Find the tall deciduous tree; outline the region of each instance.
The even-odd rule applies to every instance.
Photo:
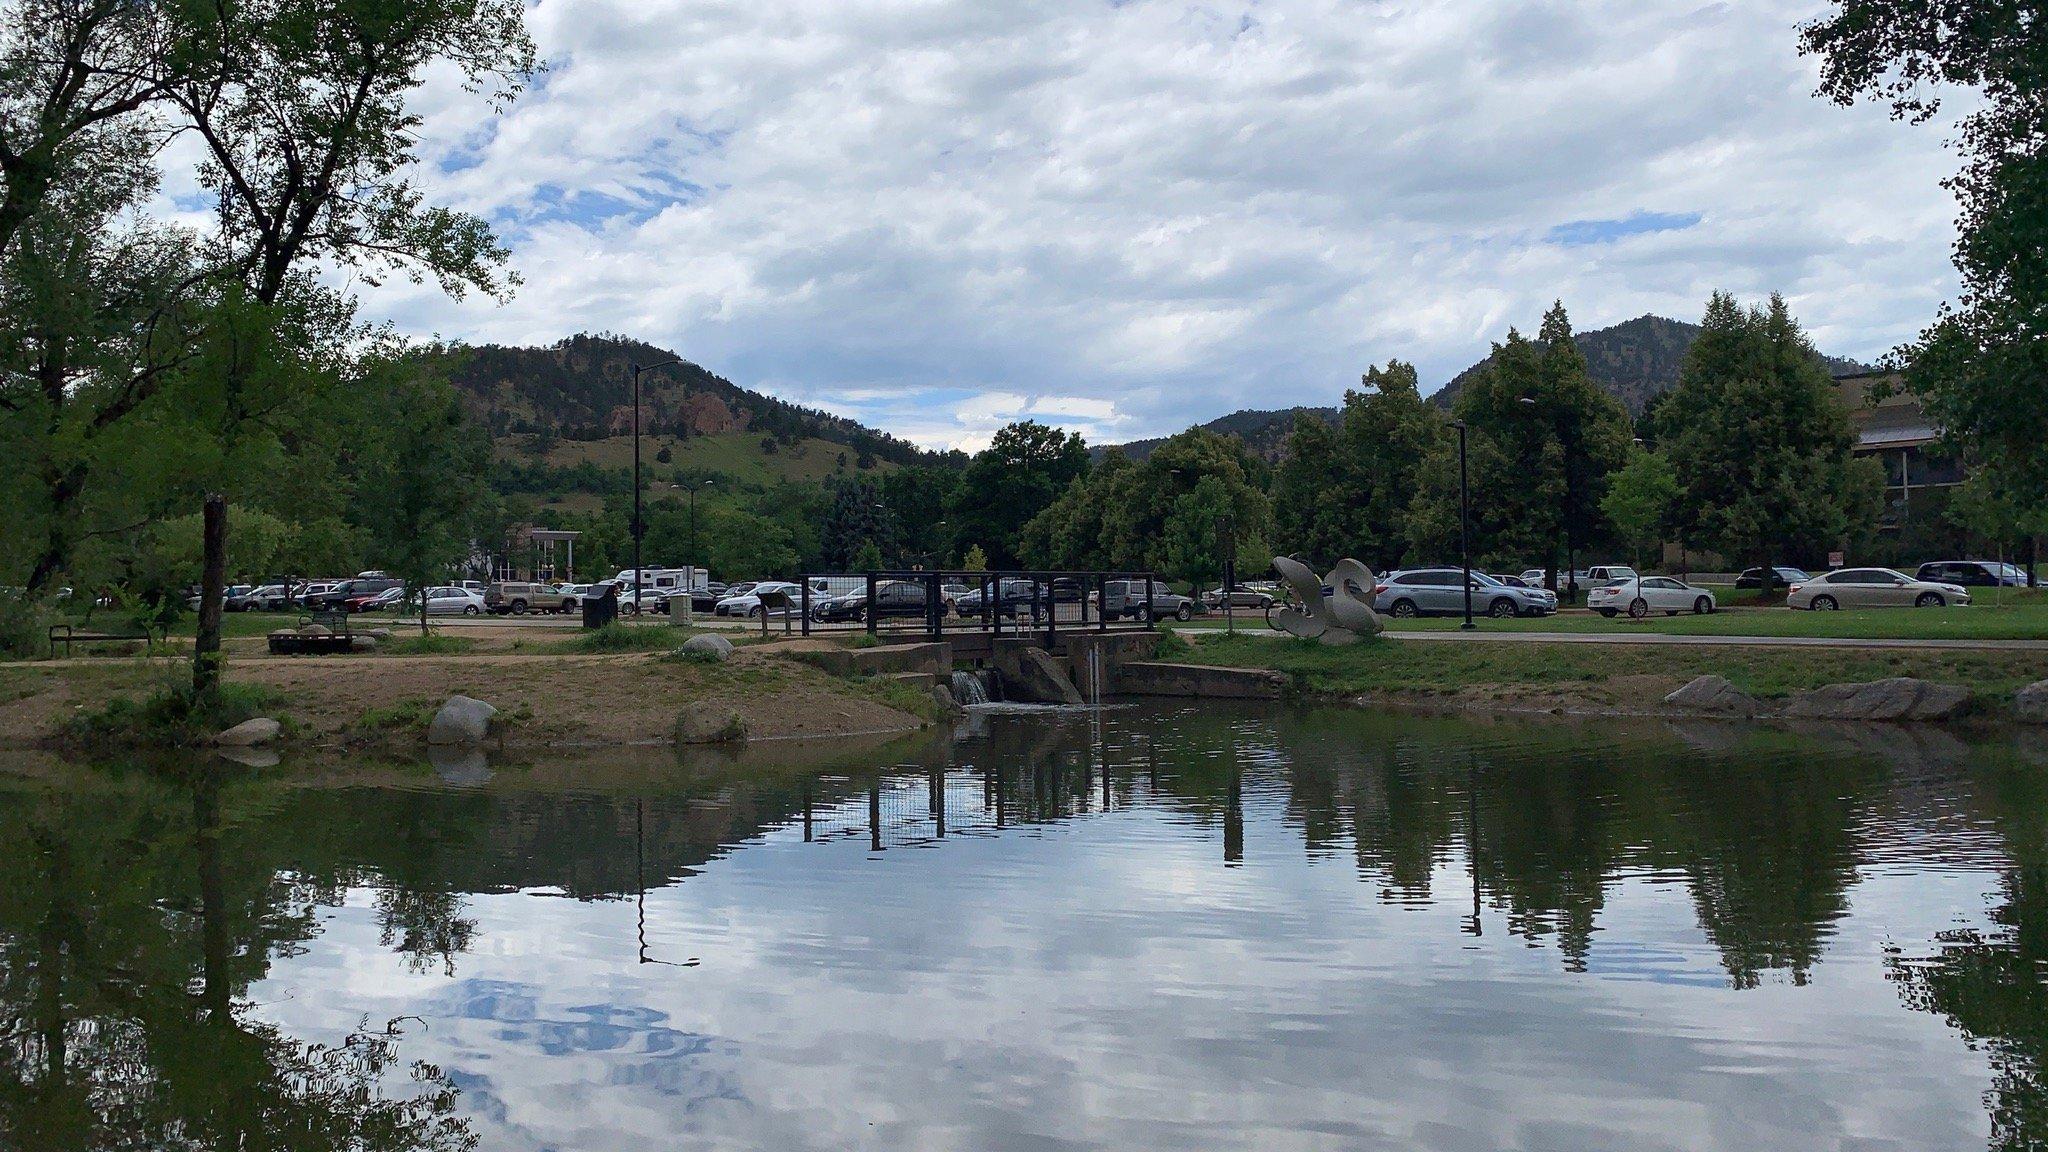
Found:
[[[386,468],[382,480],[364,485],[356,497],[374,544],[389,570],[404,581],[416,599],[422,635],[428,630],[426,589],[445,579],[467,555],[474,536],[474,514],[487,493],[483,481],[492,447],[486,430],[467,421],[455,389],[418,359],[407,357],[378,363],[374,370],[388,379],[368,383],[385,418],[379,422],[377,453]]]
[[[389,271],[436,282],[448,293],[508,291],[507,254],[481,219],[428,203],[409,178],[419,120],[406,103],[431,66],[448,65],[499,104],[514,98],[537,65],[520,0],[336,0],[312,6],[289,0],[246,0],[240,4],[185,8],[184,46],[196,63],[187,79],[169,88],[179,116],[208,149],[200,175],[219,202],[211,258],[233,274],[231,294],[264,311],[291,307],[323,294],[309,276],[315,261],[349,268],[373,281]],[[222,437],[231,447],[243,423],[269,399],[252,394],[264,366],[243,356],[228,364],[220,377],[223,407]],[[218,680],[218,665],[203,657],[210,640],[203,626],[194,671],[194,692],[207,693]],[[202,621],[213,618],[223,590],[208,583],[202,590]]]
[[[1639,565],[1651,564],[1656,550],[1665,538],[1679,494],[1676,474],[1668,459],[1658,452],[1643,450],[1632,454],[1628,463],[1611,476],[1601,507],[1617,538],[1628,551],[1629,560]]]
[[[995,565],[1012,568],[1019,562],[1022,527],[1061,496],[1075,479],[1088,474],[1089,458],[1081,436],[1030,420],[1007,425],[995,434],[989,448],[975,455],[951,494],[948,511],[952,539],[981,545]]]
[[[1962,293],[1904,353],[1907,385],[1923,397],[1930,415],[1980,463],[2020,492],[2048,492],[2048,98],[2048,15],[2038,3],[1991,0],[1836,0],[1834,11],[1802,28],[1802,49],[1822,58],[1821,94],[1844,105],[1867,97],[1890,103],[1895,118],[1923,124],[1940,110],[1943,89],[1969,89],[1980,101],[1962,121],[1958,144],[1964,168],[1946,183],[1961,205],[1954,259],[1963,279]]]
[[[1544,318],[1537,342],[1512,331],[1458,397],[1453,413],[1468,424],[1473,551],[1492,567],[1540,560],[1554,584],[1558,561],[1582,552],[1601,532],[1600,502],[1610,473],[1625,462],[1633,436],[1625,407],[1591,381],[1562,304],[1555,304]],[[1448,555],[1458,542],[1458,470],[1456,437],[1444,437],[1421,471],[1411,532],[1420,551],[1436,556]]]
[[[1334,428],[1313,417],[1299,417],[1275,479],[1276,536],[1281,548],[1326,564],[1346,556],[1360,559],[1379,572],[1399,565],[1408,547],[1408,517],[1422,461],[1447,431],[1442,413],[1422,400],[1413,366],[1397,360],[1365,372],[1360,389],[1347,392],[1339,420]]]
[[[1860,526],[1874,521],[1883,481],[1874,461],[1852,459],[1853,432],[1826,370],[1781,298],[1774,297],[1767,308],[1741,308],[1730,295],[1715,293],[1702,320],[1703,331],[1687,354],[1679,384],[1659,411],[1660,441],[1673,466],[1680,491],[1676,528],[1688,544],[1718,551],[1731,561],[1751,566],[1818,558]]]

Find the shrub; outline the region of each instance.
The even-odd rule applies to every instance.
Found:
[[[70,721],[65,733],[74,740],[141,746],[193,746],[207,743],[216,733],[263,714],[283,701],[282,693],[265,685],[222,683],[210,697],[201,698],[184,685],[163,688],[139,701],[130,697],[116,697],[100,710],[80,714]]]
[[[0,656],[17,659],[40,658],[48,654],[47,631],[55,616],[46,603],[16,593],[0,591]]]

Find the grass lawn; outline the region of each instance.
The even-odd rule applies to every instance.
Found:
[[[1982,603],[1965,608],[1921,609],[1868,609],[1827,613],[1770,608],[1721,612],[1707,616],[1656,614],[1640,622],[1621,617],[1609,619],[1581,611],[1540,618],[1497,620],[1479,617],[1475,621],[1482,631],[1627,633],[1648,632],[1682,635],[1817,637],[1857,639],[2048,639],[2048,597],[2038,590],[2008,591],[2003,606],[1991,606],[1988,595]],[[1463,622],[1457,617],[1386,620],[1390,632],[1456,630]],[[1239,617],[1239,625],[1263,628],[1263,616],[1257,613]],[[1198,626],[1223,627],[1220,616],[1203,617]]]
[[[1172,659],[1223,666],[1272,668],[1290,675],[1303,690],[1322,695],[1354,695],[1377,691],[1452,693],[1478,688],[1511,687],[1571,690],[1636,676],[1681,682],[1703,674],[1721,675],[1757,697],[1779,697],[1831,683],[1871,681],[1902,676],[1963,684],[1990,700],[2007,700],[2017,689],[2048,677],[2048,654],[1962,651],[1862,651],[1746,648],[1622,647],[1530,643],[1408,644],[1381,642],[1342,647],[1268,638],[1203,636],[1190,653]]]

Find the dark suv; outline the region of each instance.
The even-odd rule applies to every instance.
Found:
[[[1918,580],[1969,587],[1994,587],[1998,586],[2025,587],[2028,583],[2025,570],[2003,561],[1965,561],[1930,562],[1921,565],[1916,574]]]
[[[348,580],[340,583],[327,592],[306,597],[302,606],[309,612],[338,611],[350,600],[375,596],[389,589],[402,586],[402,580],[385,577],[371,577]]]

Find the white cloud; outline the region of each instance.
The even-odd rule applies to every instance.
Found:
[[[1731,4],[1359,5],[1344,0],[1096,4],[954,0],[539,0],[531,24],[554,68],[508,115],[493,119],[441,77],[421,98],[434,192],[497,221],[527,282],[512,305],[450,301],[402,283],[372,292],[369,310],[408,329],[482,341],[548,342],[579,329],[623,331],[665,344],[744,384],[850,413],[935,445],[983,441],[992,411],[1041,412],[1094,437],[1150,435],[1240,407],[1333,401],[1368,363],[1402,356],[1437,384],[1560,297],[1585,329],[1652,311],[1694,319],[1711,289],[1787,294],[1828,351],[1871,358],[1914,332],[1952,287],[1941,131],[1891,124],[1878,108],[1841,109],[1811,97],[1815,69],[1794,51],[1807,0]],[[1699,214],[1699,224],[1580,245],[1553,242],[1558,225]]]

